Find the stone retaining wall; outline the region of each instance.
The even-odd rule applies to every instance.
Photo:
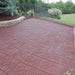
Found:
[[[10,26],[18,23],[23,21],[25,18],[26,17],[22,16],[18,18],[13,20],[5,21],[0,21],[0,27]]]

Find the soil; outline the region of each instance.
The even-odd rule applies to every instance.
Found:
[[[15,19],[21,17],[19,16],[0,16],[0,21],[6,21]],[[25,19],[30,19],[32,17],[28,16],[24,16],[27,18]]]
[[[0,21],[6,21],[15,19],[21,17],[19,16],[0,16]]]

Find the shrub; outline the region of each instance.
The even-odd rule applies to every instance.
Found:
[[[62,14],[61,10],[56,8],[51,8],[53,9],[49,9],[48,12],[52,17],[53,18],[60,19],[61,18],[61,14]]]
[[[17,9],[13,11],[13,16],[18,16],[19,14]]]
[[[25,13],[26,12],[22,11],[21,10],[20,15],[25,15]]]
[[[74,67],[73,69],[72,67],[70,70],[65,73],[65,75],[75,75],[75,74],[71,72],[75,71]]]
[[[27,13],[27,15],[31,16],[35,16],[35,12],[31,10],[30,9]]]

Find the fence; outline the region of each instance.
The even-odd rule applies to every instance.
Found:
[[[48,8],[42,7],[44,6],[35,5],[35,12],[36,16],[45,16],[50,17],[50,14],[48,12]]]
[[[25,14],[27,11],[32,10],[35,12],[35,16],[40,17],[40,18],[45,18],[45,19],[53,20],[53,21],[56,21],[61,23],[69,24],[69,25],[75,25],[75,22],[74,21],[73,22],[70,20],[70,18],[73,18],[74,15],[72,13],[71,15],[69,14],[69,16],[68,16],[68,14],[64,14],[60,16],[58,15],[57,17],[55,14],[53,17],[51,14],[48,13],[48,9],[50,9],[51,8],[43,7],[43,6],[37,5],[35,4],[33,5],[32,3],[31,5],[25,5],[24,7],[20,6],[20,9],[23,10]],[[58,14],[58,12],[56,12],[56,9],[53,11],[54,14],[55,12]],[[60,12],[60,10],[58,10]],[[71,17],[69,18],[69,17]],[[61,18],[63,18],[61,19]],[[72,16],[71,16],[72,15]],[[67,17],[68,17],[68,18]],[[65,18],[66,18],[66,19]],[[65,19],[65,20],[64,19]]]
[[[44,17],[43,16],[49,17],[52,16],[48,13],[48,9],[50,9],[39,5],[33,4],[30,5],[24,5],[23,8],[21,4],[20,7],[20,8],[23,12],[24,10],[24,14],[25,13],[30,10],[33,10],[35,12],[35,16],[39,17],[40,16]]]

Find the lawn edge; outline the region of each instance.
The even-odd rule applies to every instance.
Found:
[[[71,26],[71,25],[58,22],[46,19],[37,17],[31,17],[34,18],[47,21],[50,22],[58,24],[67,26],[71,27],[75,27],[73,26]]]

